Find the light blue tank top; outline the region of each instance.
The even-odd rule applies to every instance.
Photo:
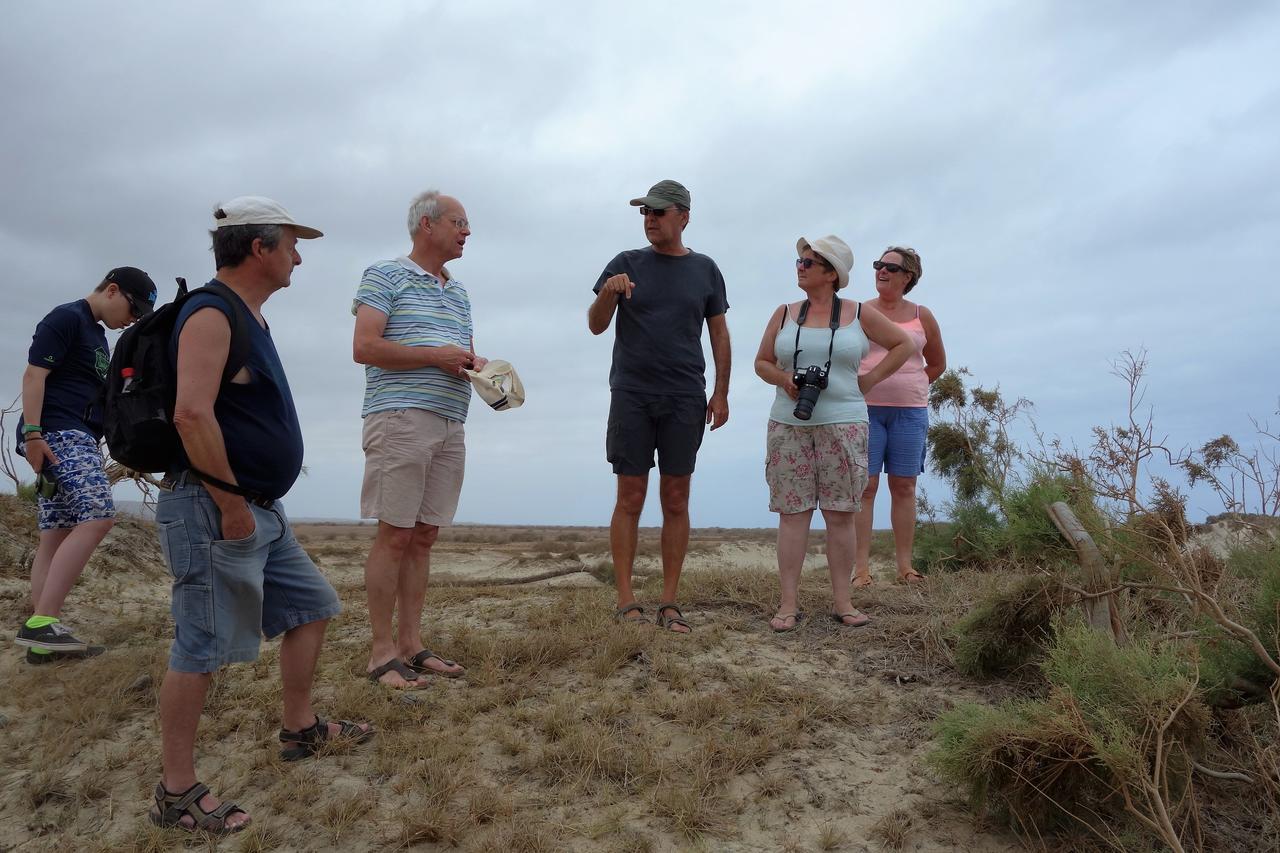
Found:
[[[858,366],[870,347],[859,318],[835,331],[827,388],[821,391],[809,421],[794,418],[795,401],[779,386],[770,413],[770,420],[797,426],[812,426],[837,423],[866,423],[868,419],[867,405],[858,385]],[[800,358],[796,367],[801,370],[811,365],[823,366],[827,359],[828,347],[832,342],[832,332],[826,324],[818,328],[804,327],[800,329]],[[796,325],[788,307],[782,326],[775,336],[774,351],[777,363],[787,370],[791,370],[796,338]],[[847,299],[842,305],[842,315],[847,316],[850,311],[859,312],[860,304]]]

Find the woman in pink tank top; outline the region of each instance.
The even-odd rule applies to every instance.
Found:
[[[891,503],[891,524],[894,536],[897,574],[900,583],[921,583],[925,579],[912,567],[912,552],[916,514],[916,478],[923,471],[928,429],[928,388],[946,369],[945,351],[937,320],[929,309],[904,298],[922,278],[922,265],[919,254],[909,247],[890,246],[874,264],[878,297],[866,302],[905,330],[915,344],[915,351],[900,369],[866,393],[869,422],[868,451],[868,481],[856,519],[856,549],[854,587],[868,587],[872,582],[869,561],[874,502],[882,469],[887,472]],[[885,357],[885,351],[872,343],[860,366],[860,372],[870,371]]]

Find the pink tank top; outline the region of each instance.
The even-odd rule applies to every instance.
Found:
[[[927,407],[929,382],[925,372],[925,364],[922,352],[926,337],[919,315],[919,304],[914,318],[902,323],[896,323],[908,333],[915,345],[915,350],[900,369],[870,390],[866,395],[866,404],[874,406],[907,407]],[[869,341],[869,350],[860,363],[858,375],[864,375],[881,362],[888,351],[873,341]]]

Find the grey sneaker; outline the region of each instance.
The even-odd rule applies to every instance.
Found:
[[[17,645],[32,648],[38,648],[54,652],[83,652],[87,650],[88,644],[76,638],[66,626],[58,621],[49,625],[39,628],[29,628],[24,625],[19,629],[16,640]]]

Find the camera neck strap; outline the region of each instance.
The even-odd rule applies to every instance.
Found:
[[[825,373],[830,370],[834,343],[834,336],[840,325],[841,301],[837,295],[833,295],[830,323],[831,337],[829,345],[827,362],[823,369]],[[793,359],[793,374],[798,368],[798,356],[802,351],[800,347],[800,331],[807,318],[810,305],[810,301],[806,299],[801,306],[797,319],[797,328]]]

